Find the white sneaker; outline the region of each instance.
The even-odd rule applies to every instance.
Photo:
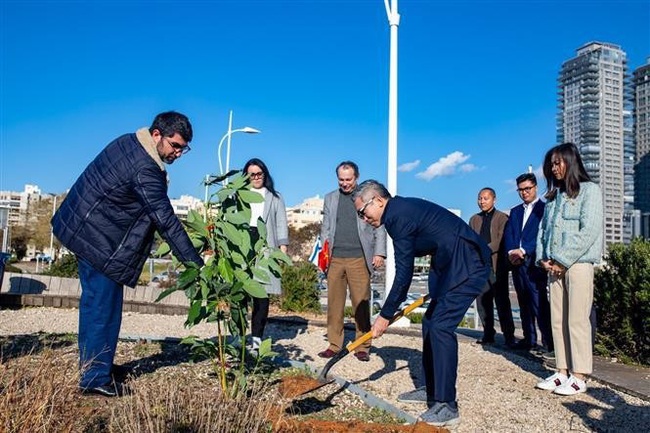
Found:
[[[570,379],[565,375],[558,372],[548,377],[541,382],[537,383],[536,388],[549,391],[555,391],[559,387],[564,385]]]
[[[553,393],[566,396],[574,395],[580,393],[586,392],[586,382],[575,377],[576,376],[571,375],[567,381],[563,385],[556,387]]]

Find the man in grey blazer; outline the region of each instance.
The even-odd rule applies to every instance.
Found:
[[[321,230],[321,240],[329,245],[329,254],[330,260],[327,272],[328,286],[328,305],[327,314],[329,347],[317,355],[323,358],[331,358],[342,348],[344,337],[344,312],[348,287],[355,321],[357,338],[370,330],[370,279],[374,269],[383,266],[386,255],[386,233],[383,227],[375,228],[365,223],[358,218],[351,194],[357,186],[359,174],[358,166],[353,161],[344,161],[337,166],[336,171],[339,188],[327,194],[324,199],[324,212]],[[355,357],[361,361],[369,361],[370,341],[356,348]]]

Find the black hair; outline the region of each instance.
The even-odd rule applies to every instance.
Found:
[[[343,161],[337,165],[335,172],[338,177],[338,170],[341,168],[352,168],[354,172],[355,177],[358,178],[359,176],[359,170],[357,164],[351,161]]]
[[[251,165],[258,166],[262,171],[264,175],[264,181],[263,185],[273,196],[278,197],[278,194],[274,187],[274,182],[266,165],[263,161],[257,158],[253,158],[246,162],[242,171],[245,176],[248,169]]]
[[[159,130],[163,137],[171,137],[177,132],[187,143],[191,142],[193,135],[192,125],[186,115],[173,111],[169,111],[158,114],[155,118],[149,130],[152,135],[155,129]]]
[[[537,181],[536,177],[534,173],[526,173],[519,175],[516,179],[516,183],[517,185],[526,181],[530,181],[534,184],[532,185],[537,185]]]
[[[548,150],[544,159],[543,170],[547,185],[547,191],[544,197],[551,201],[557,196],[558,190],[562,192],[566,192],[570,198],[574,198],[579,194],[581,182],[592,181],[585,168],[578,149],[574,143],[563,143]],[[552,172],[552,161],[554,154],[563,160],[566,168],[564,179],[560,180],[556,179]]]
[[[496,200],[497,196],[496,193],[494,189],[490,187],[483,187],[485,188],[481,188],[480,192],[479,190],[479,194],[484,191],[488,191],[492,194],[493,198],[495,198]]]

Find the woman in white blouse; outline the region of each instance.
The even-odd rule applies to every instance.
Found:
[[[288,242],[288,228],[285,204],[280,194],[275,190],[273,180],[265,163],[257,158],[252,158],[244,165],[243,173],[248,175],[251,190],[260,193],[264,198],[264,202],[258,203],[251,203],[251,216],[250,227],[253,244],[259,237],[257,226],[260,218],[265,223],[267,231],[267,243],[270,248],[278,248],[286,254]],[[251,331],[253,343],[253,349],[258,349],[268,317],[269,307],[269,298],[253,298],[253,305],[251,327]],[[265,285],[267,294],[281,294],[280,279],[270,274],[271,281]]]

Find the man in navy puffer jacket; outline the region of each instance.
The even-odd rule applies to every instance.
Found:
[[[175,111],[158,114],[150,128],[143,128],[134,133],[124,135],[111,142],[87,167],[72,187],[63,203],[52,219],[53,232],[63,245],[77,256],[82,292],[79,307],[79,341],[81,377],[79,385],[83,392],[111,397],[122,394],[123,386],[112,379],[111,372],[121,323],[124,285],[134,287],[150,252],[156,230],[169,243],[175,256],[183,262],[203,263],[174,212],[167,194],[167,174],[164,163],[171,164],[190,149],[189,144],[193,134],[191,124],[186,116]]]

